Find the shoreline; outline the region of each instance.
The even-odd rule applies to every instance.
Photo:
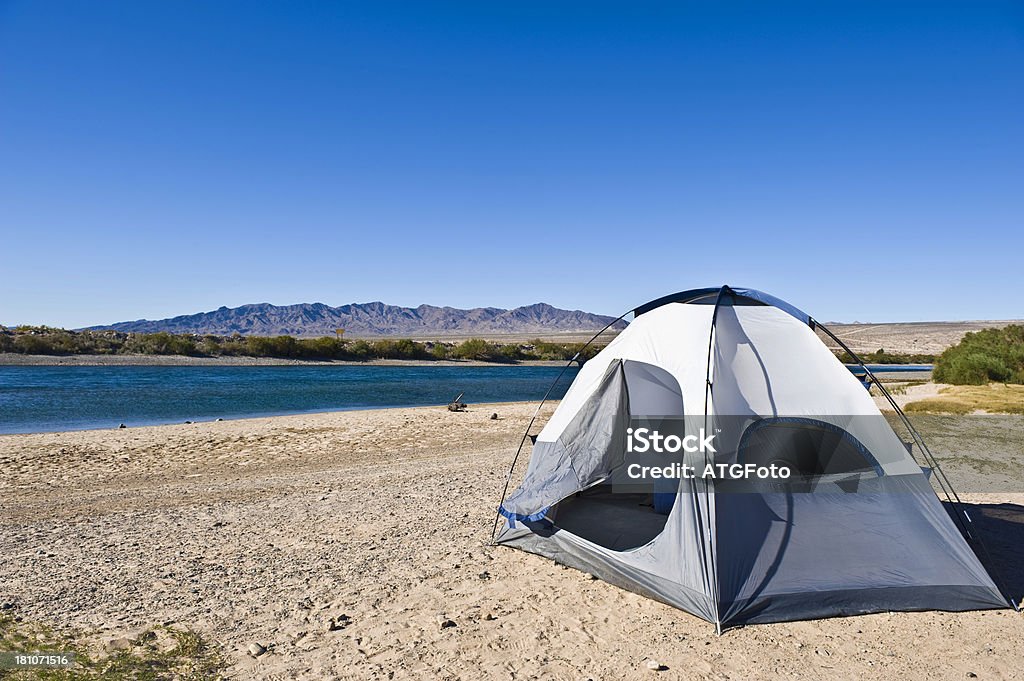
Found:
[[[263,425],[255,422],[264,421],[326,417],[347,414],[369,414],[375,412],[389,413],[398,410],[434,410],[447,413],[446,404],[437,405],[419,405],[375,406],[265,414],[257,414],[234,417],[221,417],[203,418],[185,422],[156,423],[145,425],[130,426],[126,429],[115,427],[52,431],[39,431],[28,433],[0,433],[0,445],[4,438],[15,437],[96,433],[159,428],[170,428],[192,426],[208,426],[220,423],[242,425],[246,422],[251,422],[255,425]],[[527,407],[534,408],[539,401],[527,401],[519,400],[504,402],[489,401],[469,404],[465,412],[449,412],[457,415],[484,410],[493,411],[498,408]],[[557,406],[561,400],[547,400],[546,405]]]
[[[176,355],[34,355],[15,353],[0,353],[0,366],[339,366],[393,366],[416,367],[442,366],[459,367],[514,367],[518,366],[559,367],[566,365],[569,361],[555,360],[524,360],[512,362],[488,362],[472,360],[399,360],[381,359],[365,361],[331,360],[308,360],[281,358],[234,356],[208,357]]]
[[[19,432],[8,432],[0,431],[0,445],[7,438],[53,435],[68,435],[90,433],[137,431],[144,429],[204,426],[212,424],[225,423],[237,424],[243,422],[337,415],[349,413],[392,412],[396,410],[434,410],[447,411],[447,404],[433,404],[429,405],[402,405],[341,408],[324,410],[296,411],[231,416],[205,417],[182,421],[164,421],[134,425],[126,425],[123,429],[119,425],[75,428],[56,430],[39,430]],[[468,404],[466,411],[484,409],[485,411],[493,409],[492,413],[502,407],[509,408],[536,407],[540,400],[531,401],[515,400],[504,402],[485,402]],[[558,405],[561,400],[549,399],[544,405],[553,407]]]

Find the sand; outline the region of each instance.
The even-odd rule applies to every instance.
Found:
[[[826,323],[827,327],[857,353],[870,353],[882,348],[889,352],[917,354],[937,354],[960,341],[966,333],[988,328],[1002,328],[1010,324],[1022,324],[1021,320],[978,321],[868,323]],[[820,331],[819,336],[830,348],[835,346]]]
[[[488,544],[495,505],[510,457],[533,407],[521,404],[474,405],[466,414],[431,408],[345,412],[141,428],[0,437],[0,600],[24,618],[82,632],[98,646],[160,623],[189,627],[224,647],[231,678],[619,679],[624,678],[752,679],[780,676],[795,678],[1020,678],[1020,652],[1024,647],[1024,617],[1010,610],[967,613],[898,613],[746,627],[717,636],[709,623],[532,555]],[[1024,497],[1008,493],[979,500],[1010,502],[999,508],[1024,512]],[[256,659],[245,650],[256,641],[270,650]],[[654,674],[644,666],[652,658],[669,668]],[[1001,537],[1007,548],[1022,545],[1019,535]]]

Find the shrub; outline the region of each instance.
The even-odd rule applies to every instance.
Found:
[[[250,336],[245,339],[247,354],[257,357],[295,358],[299,356],[299,348],[298,341],[290,336],[283,335],[274,337],[268,337]]]
[[[944,351],[937,359],[933,375],[937,382],[965,385],[980,385],[991,381],[1024,384],[1024,326],[1010,325],[1002,329],[987,329],[966,334],[960,342]]]
[[[247,354],[247,346],[244,337],[237,333],[235,333],[228,339],[222,341],[220,345],[220,350],[221,354],[231,356],[238,356]]]
[[[223,350],[219,337],[208,335],[201,340],[197,346],[197,353],[210,356],[215,356],[223,354]]]
[[[594,343],[587,345],[580,343],[558,343],[546,342],[539,339],[531,341],[532,350],[530,354],[532,359],[567,361],[573,359],[578,353],[583,362],[592,358],[605,346]]]
[[[510,361],[517,361],[524,358],[521,346],[517,344],[506,344],[498,347],[498,354],[504,359]]]
[[[374,358],[385,359],[399,359],[398,350],[396,346],[396,342],[392,340],[381,340],[370,343],[370,356]]]
[[[52,346],[43,336],[26,334],[16,336],[13,343],[13,349],[17,352],[27,354],[52,354]]]
[[[373,355],[373,351],[369,343],[363,340],[357,340],[348,345],[347,349],[349,355],[352,359],[363,360],[370,359]]]
[[[363,340],[350,341],[332,336],[302,339],[284,335],[274,337],[244,336],[237,333],[230,336],[179,334],[161,332],[144,334],[109,331],[71,331],[46,327],[19,327],[13,330],[0,328],[0,352],[15,352],[27,354],[109,354],[118,353],[158,355],[247,356],[277,358],[363,360],[376,359],[421,360],[459,358],[479,361],[502,362],[537,359],[566,361],[574,357],[584,346],[579,343],[552,343],[536,340],[531,346],[514,343],[496,344],[475,337],[457,345],[437,341],[429,345],[409,339],[382,339],[370,342]],[[592,344],[580,356],[585,360],[596,354],[602,347]]]
[[[395,348],[399,359],[426,359],[430,357],[423,344],[407,339],[401,339],[395,342]]]
[[[880,348],[876,352],[860,354],[860,358],[867,364],[930,364],[935,362],[936,358],[934,355],[919,353],[895,353],[886,351]],[[848,364],[856,363],[852,356],[844,351],[835,350],[835,353],[841,362]]]
[[[465,341],[457,346],[452,353],[455,357],[463,359],[483,361],[491,358],[492,346],[483,339],[473,338]]]
[[[340,359],[345,357],[346,353],[345,342],[335,337],[321,337],[319,338],[299,340],[297,349],[300,356],[304,358],[315,359]]]

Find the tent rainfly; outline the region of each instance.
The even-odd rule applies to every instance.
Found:
[[[1010,605],[973,550],[985,555],[966,513],[924,443],[883,387],[879,386],[915,439],[908,445],[895,434],[864,387],[815,334],[817,328],[850,351],[828,330],[794,306],[757,290],[723,287],[688,291],[658,299],[632,310],[635,319],[579,371],[570,388],[535,441],[521,486],[506,496],[515,460],[500,503],[496,543],[539,554],[713,622],[719,631],[730,626],[891,611],[995,609]],[[776,463],[787,466],[792,477],[740,487],[704,474],[636,482],[627,471],[637,461],[626,449],[635,425],[670,424],[691,433],[700,424],[727,442],[709,451],[679,454],[702,473],[706,463]],[[952,497],[949,513],[932,488],[933,481]],[[915,448],[929,466],[923,469],[911,455]]]

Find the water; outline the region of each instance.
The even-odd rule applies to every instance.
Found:
[[[245,366],[202,367],[132,366],[0,366],[0,433],[21,433],[117,427],[120,423],[133,426],[202,420],[369,408],[443,405],[464,390],[466,402],[538,401],[561,371],[560,367],[506,366]],[[919,365],[869,365],[874,372],[927,371],[932,367]],[[578,370],[570,368],[552,394],[552,399],[561,399]]]
[[[880,373],[931,372],[933,369],[933,365],[927,364],[867,364],[868,369],[873,373]],[[846,366],[856,375],[860,375],[865,372],[860,366],[851,364]]]
[[[465,402],[538,401],[561,371],[561,367],[506,366],[464,367],[440,366],[321,366],[211,367],[97,366],[65,367],[41,366],[0,366],[0,433],[21,433],[117,427],[121,423],[132,426],[203,420],[369,408],[445,405],[463,390]],[[560,400],[578,369],[570,368],[551,396]]]

